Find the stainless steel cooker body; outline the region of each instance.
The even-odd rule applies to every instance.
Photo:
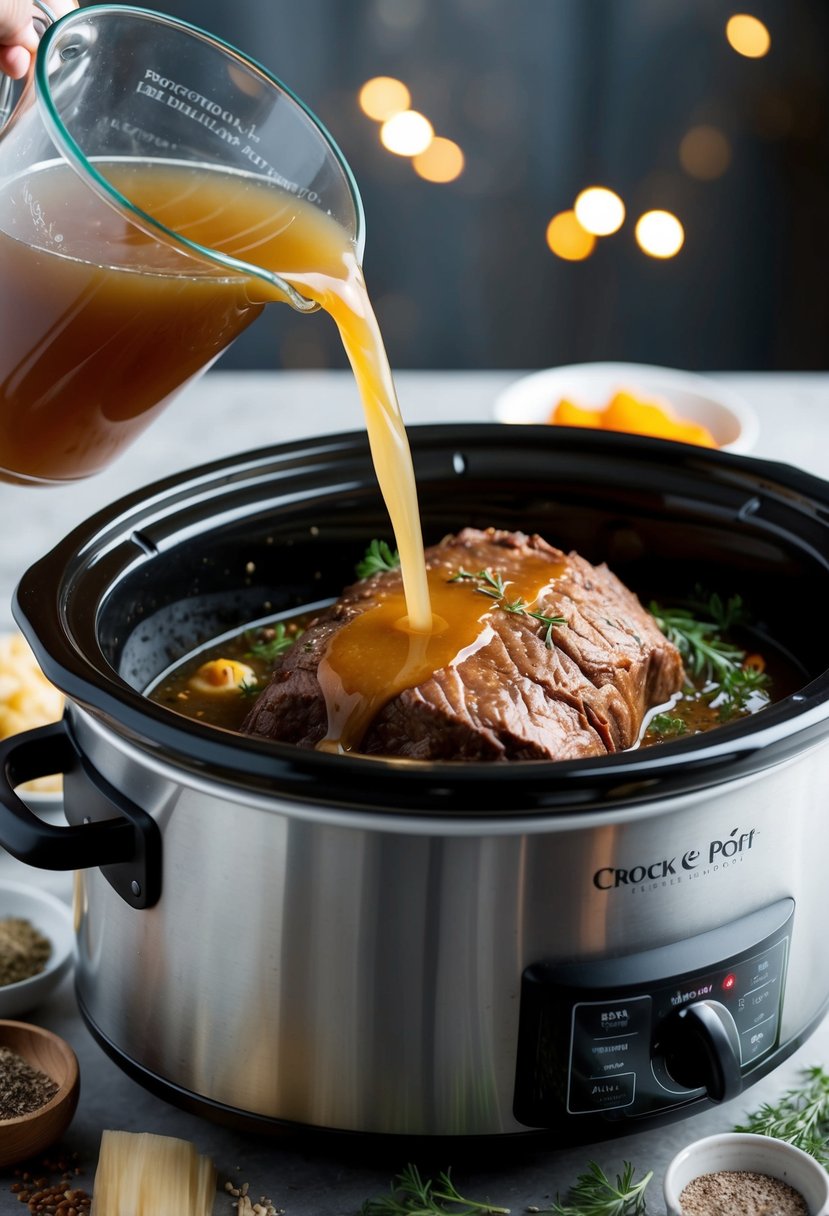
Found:
[[[745,946],[737,930],[742,918],[791,900],[795,905],[783,958],[768,987],[742,983],[730,1006],[760,988],[762,1018],[752,1017],[741,1035],[741,1089],[793,1049],[820,1015],[827,999],[829,937],[825,931],[825,874],[815,858],[827,856],[829,824],[824,813],[829,749],[822,745],[765,773],[640,807],[589,815],[521,815],[495,822],[317,807],[266,796],[248,796],[188,775],[125,742],[92,717],[76,710],[70,723],[81,750],[109,782],[152,811],[163,836],[162,898],[150,909],[131,908],[96,870],[82,872],[78,895],[78,997],[96,1034],[144,1080],[222,1110],[325,1128],[415,1134],[491,1134],[529,1130],[514,1114],[515,1094],[536,1075],[538,1060],[518,1062],[523,975],[535,965],[588,964],[613,958],[621,972],[612,994],[604,988],[596,999],[613,1012],[636,1000],[639,959],[659,946],[702,942],[684,992],[695,990],[716,973],[716,999],[727,1000],[721,984],[736,968],[728,960]],[[637,1074],[636,1088],[662,1090],[659,1110],[637,1107],[628,1062],[603,1076],[625,1078],[620,1102],[604,1104],[570,1092],[570,1103],[550,1102],[539,1118],[561,1137],[593,1139],[655,1116],[672,1117],[711,1105],[704,1084],[683,1086]],[[89,803],[69,797],[68,818],[80,823]],[[680,976],[686,966],[678,957],[658,977]],[[751,1057],[758,1026],[768,1049]],[[563,1064],[559,1083],[574,1086],[570,1068]],[[619,1056],[600,1056],[596,1076]]]
[[[724,594],[739,592],[754,612],[758,648],[778,647],[797,679],[781,699],[756,716],[689,739],[602,759],[548,763],[442,765],[319,754],[217,730],[148,701],[144,691],[171,663],[229,629],[338,594],[370,538],[389,535],[364,436],[335,436],[251,453],[183,474],[115,504],[84,524],[26,573],[18,589],[15,612],[47,675],[68,694],[65,721],[0,744],[0,843],[32,865],[77,870],[78,996],[86,1020],[104,1047],[138,1079],[185,1106],[262,1127],[275,1123],[392,1134],[499,1135],[549,1128],[558,1142],[587,1141],[684,1116],[738,1093],[796,1048],[829,1003],[829,944],[823,908],[829,718],[829,644],[821,611],[829,589],[829,487],[792,468],[659,442],[551,428],[416,427],[411,436],[427,541],[467,524],[532,529],[611,567],[643,597],[680,598],[700,582]],[[13,793],[20,781],[63,771],[68,828],[41,824]]]

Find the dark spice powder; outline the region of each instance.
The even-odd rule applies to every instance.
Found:
[[[25,1060],[9,1048],[0,1046],[0,1121],[14,1118],[33,1112],[47,1103],[58,1091],[58,1084],[45,1074],[34,1068]]]
[[[770,1176],[750,1171],[720,1171],[702,1175],[691,1181],[681,1192],[680,1203],[684,1216],[808,1216],[808,1208],[802,1195],[788,1184]]]
[[[51,942],[26,919],[17,917],[0,918],[0,987],[19,982],[42,972],[51,956],[52,950]]]

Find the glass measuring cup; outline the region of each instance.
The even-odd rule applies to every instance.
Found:
[[[293,268],[258,258],[269,239],[316,212],[339,228],[361,260],[364,240],[362,204],[352,174],[330,134],[298,98],[260,65],[198,28],[156,12],[119,5],[100,5],[72,12],[44,30],[30,79],[0,138],[0,454],[0,478],[47,483],[87,476],[108,464],[191,378],[205,370],[271,300],[284,300],[303,312],[318,306],[282,273]]]

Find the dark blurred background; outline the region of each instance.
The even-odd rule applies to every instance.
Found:
[[[201,25],[259,60],[301,96],[329,128],[352,165],[368,217],[364,268],[393,366],[400,368],[531,368],[592,359],[623,359],[698,369],[820,369],[827,368],[829,231],[829,0],[668,0],[168,0],[142,3]],[[305,317],[275,306],[224,357],[222,367],[345,367],[335,328],[326,316]],[[380,123],[360,109],[361,87],[379,75],[405,83],[413,108],[427,117],[462,171],[447,182],[423,178],[454,171],[390,152],[380,143]],[[615,191],[625,204],[626,218],[617,233],[592,241],[583,232],[578,261],[551,250],[546,234],[552,217],[570,211],[579,192],[595,184]],[[636,242],[636,220],[653,209],[668,211],[681,222],[684,241],[674,256],[652,257]],[[736,11],[757,20],[733,32],[737,48],[728,40],[727,23]]]

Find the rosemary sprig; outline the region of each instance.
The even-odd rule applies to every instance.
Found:
[[[622,1174],[617,1176],[614,1185],[597,1163],[590,1161],[586,1172],[578,1176],[577,1180],[568,1193],[566,1203],[562,1204],[558,1200],[547,1210],[558,1216],[641,1216],[646,1210],[645,1191],[653,1175],[653,1171],[649,1171],[639,1182],[633,1183],[634,1167],[628,1162],[624,1162]]]
[[[705,690],[706,699],[717,709],[720,720],[724,721],[745,710],[752,696],[767,695],[770,682],[767,674],[746,663],[747,655],[745,651],[722,636],[727,628],[745,619],[741,597],[734,596],[725,601],[714,593],[704,602],[695,602],[696,611],[706,611],[707,619],[686,608],[666,608],[653,601],[648,606],[660,630],[678,649],[688,673],[693,679],[713,686]]]
[[[248,682],[243,680],[238,686],[240,696],[247,698],[251,698],[257,696],[261,690],[261,685],[255,681]]]
[[[246,657],[255,657],[267,662],[272,663],[282,654],[291,647],[303,631],[297,628],[289,633],[284,622],[280,621],[271,626],[265,631],[266,636],[257,638],[253,631],[249,631],[245,634],[249,647]]]
[[[361,1209],[361,1216],[476,1216],[481,1213],[491,1213],[497,1216],[509,1216],[509,1209],[471,1200],[459,1194],[451,1180],[448,1172],[441,1172],[436,1181],[422,1179],[416,1166],[409,1164],[393,1181],[389,1194],[365,1201]]]
[[[355,573],[359,579],[365,579],[378,572],[389,571],[399,568],[400,562],[398,551],[392,549],[385,541],[375,539],[370,542],[362,560],[355,566]]]
[[[715,621],[699,619],[690,610],[683,608],[665,608],[652,601],[649,607],[659,629],[678,649],[688,670],[694,677],[719,682],[725,674],[739,666],[745,658],[745,652],[735,645],[722,639],[719,626]]]
[[[829,1075],[819,1065],[803,1070],[803,1084],[784,1092],[776,1103],[765,1103],[748,1116],[746,1123],[735,1127],[736,1131],[776,1137],[790,1143],[812,1155],[825,1167],[829,1167]]]
[[[447,581],[451,583],[465,581],[471,581],[479,584],[474,588],[477,592],[494,600],[502,610],[512,614],[528,616],[546,625],[544,640],[547,649],[552,649],[553,643],[552,632],[553,626],[566,624],[566,618],[554,616],[531,610],[522,598],[510,601],[506,597],[506,585],[501,574],[488,568],[475,572],[470,572],[461,567],[459,571]]]

